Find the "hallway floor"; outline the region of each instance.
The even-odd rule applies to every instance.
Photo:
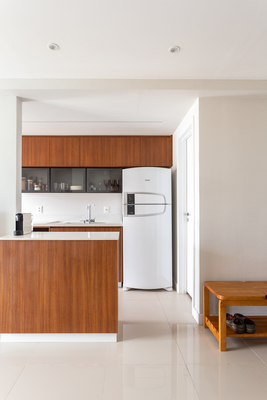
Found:
[[[124,292],[119,288],[119,330],[118,343],[0,343],[0,400],[127,400],[235,400],[251,398],[261,400],[266,398],[267,388],[267,339],[249,339],[227,338],[228,352],[219,352],[217,341],[209,331],[196,324],[191,314],[191,298],[187,295],[179,295],[175,292],[155,291],[132,291]]]

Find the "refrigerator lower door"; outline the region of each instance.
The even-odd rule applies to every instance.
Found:
[[[171,205],[140,206],[135,205],[135,214],[127,216],[124,212],[123,229],[123,288],[149,289],[168,288],[172,288],[172,242],[171,219]]]

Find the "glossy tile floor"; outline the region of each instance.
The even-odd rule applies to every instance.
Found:
[[[193,400],[197,399],[210,400],[233,400],[245,399],[262,400],[267,398],[267,339],[251,339],[247,340],[227,338],[228,352],[219,352],[217,341],[209,331],[196,324],[191,314],[191,301],[188,295],[179,295],[175,292],[155,291],[132,291],[124,292],[119,288],[119,342],[107,344],[79,343],[49,344],[27,343],[0,343],[0,399],[17,400],[121,400],[172,400]]]

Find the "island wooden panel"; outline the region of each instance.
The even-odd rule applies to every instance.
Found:
[[[108,240],[91,241],[87,240],[60,241],[56,240],[9,241],[3,240],[0,244],[0,333],[117,333],[118,327],[117,257],[118,253],[118,241]]]
[[[120,233],[119,240],[119,249],[118,278],[118,282],[123,282],[123,228],[121,227],[90,227],[86,226],[88,227],[51,227],[49,228],[50,232],[68,232],[66,231],[76,232],[118,232]],[[36,230],[36,228],[33,229]],[[43,230],[43,228],[40,229]]]
[[[22,167],[50,167],[50,154],[49,141],[49,137],[43,136],[22,136]]]

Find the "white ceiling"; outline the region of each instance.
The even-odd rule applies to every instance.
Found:
[[[130,0],[52,0],[2,0],[0,4],[0,77],[1,81],[19,79],[27,89],[27,80],[62,79],[98,80],[102,83],[93,89],[65,91],[36,91],[18,90],[14,92],[30,100],[23,104],[23,134],[65,134],[141,134],[172,134],[182,118],[198,96],[227,95],[249,95],[251,91],[236,91],[234,80],[267,80],[267,0]],[[224,92],[204,85],[190,90],[190,85],[185,85],[185,89],[166,88],[156,84],[150,88],[137,88],[119,89],[119,80],[141,80],[201,80],[233,80],[233,91]],[[59,51],[52,51],[46,46],[50,42],[56,42],[60,47]],[[181,52],[174,54],[168,52],[168,48],[175,45],[181,46]],[[105,79],[114,79],[114,86],[105,89]]]

